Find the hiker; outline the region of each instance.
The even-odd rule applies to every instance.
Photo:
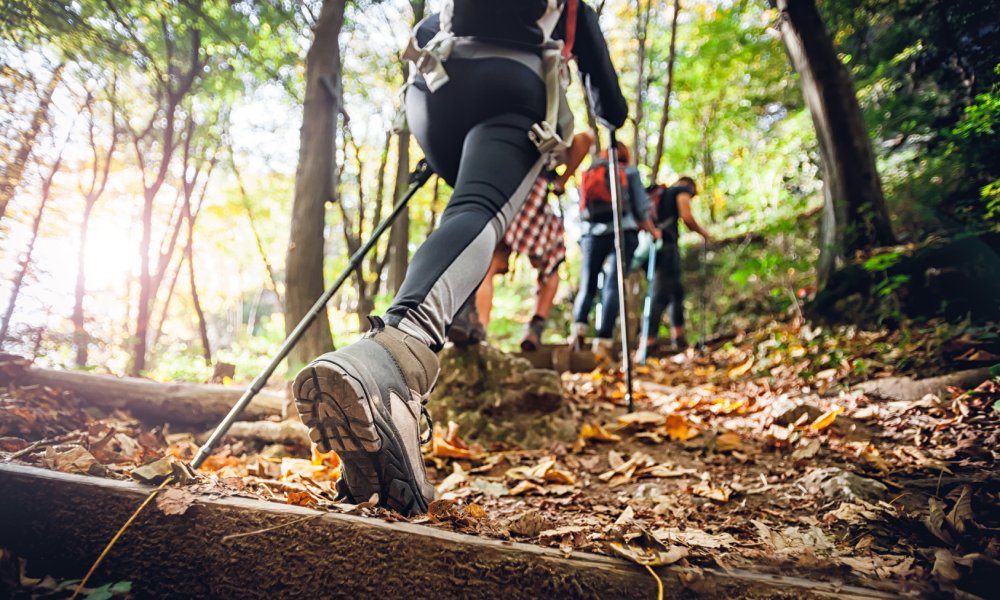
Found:
[[[439,373],[437,353],[445,343],[446,330],[456,312],[474,293],[489,268],[490,257],[513,215],[518,211],[545,164],[572,134],[559,107],[566,104],[560,84],[564,57],[557,40],[570,42],[598,117],[615,128],[625,123],[627,107],[594,11],[579,0],[507,0],[503,2],[449,0],[441,12],[420,22],[404,54],[414,67],[405,94],[407,121],[431,168],[454,189],[437,228],[414,254],[402,286],[384,317],[369,317],[372,327],[358,342],[321,356],[300,372],[293,385],[297,409],[321,451],[336,450],[343,468],[337,491],[348,502],[366,501],[377,493],[379,504],[405,514],[425,512],[435,492],[425,473],[420,444],[431,439],[433,426],[425,404]],[[427,417],[427,435],[420,436],[420,416]]]
[[[656,227],[660,234],[660,246],[656,250],[654,278],[648,285],[652,285],[648,328],[649,334],[647,355],[653,355],[658,343],[658,333],[663,313],[667,311],[670,325],[671,348],[676,351],[685,350],[688,346],[684,329],[684,295],[679,246],[678,219],[683,220],[689,229],[699,234],[707,242],[711,239],[708,231],[697,222],[691,211],[691,201],[697,194],[697,187],[694,178],[683,176],[669,187],[661,184],[651,186],[649,192],[653,200]]]
[[[469,314],[457,316],[449,331],[449,338],[459,344],[477,343],[485,338],[485,331],[489,323],[494,293],[494,276],[508,273],[512,253],[527,256],[533,268],[537,270],[537,285],[535,309],[520,343],[522,351],[535,351],[541,346],[541,338],[559,286],[558,268],[565,261],[566,251],[562,218],[556,215],[548,201],[549,190],[559,195],[565,193],[565,186],[592,147],[595,139],[594,133],[588,130],[574,135],[571,144],[560,161],[565,167],[560,175],[553,168],[537,179],[523,206],[507,229],[492,258],[489,269],[475,296],[475,302],[467,304]],[[459,323],[460,318],[466,318],[467,322]]]
[[[609,168],[606,149],[581,178],[581,209],[582,231],[580,243],[582,253],[581,260],[580,287],[574,303],[573,312],[574,323],[569,343],[577,350],[581,347],[589,329],[588,320],[598,288],[598,277],[603,273],[603,285],[601,291],[601,313],[592,349],[599,359],[610,359],[615,325],[619,309],[613,216],[610,203]],[[648,215],[650,203],[637,168],[630,165],[630,153],[623,143],[617,143],[619,165],[615,171],[622,184],[622,200],[623,258],[627,273],[638,244],[638,230],[642,229],[656,236],[658,233]]]

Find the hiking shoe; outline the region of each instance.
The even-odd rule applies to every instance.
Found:
[[[434,498],[434,488],[427,478],[419,446],[431,440],[433,425],[424,405],[439,373],[438,358],[424,343],[400,330],[386,325],[378,317],[369,317],[373,327],[360,340],[340,350],[320,356],[298,374],[293,385],[296,407],[304,424],[310,428],[309,435],[322,452],[336,451],[342,465],[342,478],[336,487],[346,500],[355,503],[367,501],[377,493],[379,504],[406,515],[426,512],[428,503]],[[419,424],[421,415],[427,418],[429,429],[424,439],[420,439]]]
[[[598,364],[606,363],[610,364],[614,359],[614,344],[615,340],[612,338],[595,338],[592,343],[592,351]]]
[[[541,340],[545,324],[545,319],[539,315],[535,315],[527,326],[524,336],[520,344],[521,350],[525,352],[537,351],[541,346]]]
[[[686,350],[690,347],[686,337],[678,337],[676,338],[672,338],[671,343],[671,349],[676,352],[681,352]]]
[[[572,351],[579,351],[583,349],[586,336],[589,330],[588,324],[584,323],[573,323],[570,336],[567,341]]]
[[[475,305],[475,295],[459,311],[448,328],[446,335],[451,342],[460,347],[477,345],[486,340],[486,331],[479,319],[478,312]]]

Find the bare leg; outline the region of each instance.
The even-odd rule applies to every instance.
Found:
[[[535,314],[544,318],[548,317],[554,302],[554,299],[559,287],[559,278],[557,273],[553,273],[543,282],[539,284],[537,292],[537,297]]]
[[[490,318],[494,293],[494,275],[506,273],[509,253],[506,249],[498,248],[492,256],[489,268],[483,281],[480,285],[476,293],[475,301],[479,319],[485,329],[488,325]]]

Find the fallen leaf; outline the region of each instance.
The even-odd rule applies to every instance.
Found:
[[[657,566],[673,564],[688,556],[688,549],[681,546],[664,546],[663,549],[628,545],[618,542],[613,542],[608,545],[612,550],[627,559],[640,565]]]
[[[653,535],[659,540],[665,543],[671,543],[675,542],[690,546],[712,549],[732,546],[738,544],[738,540],[729,533],[711,534],[699,529],[689,529],[682,531],[676,528],[662,528],[653,531]]]
[[[792,458],[795,460],[807,460],[813,458],[817,454],[821,447],[820,439],[812,438],[805,444],[797,448],[792,454]]]
[[[720,502],[727,502],[730,497],[730,491],[723,487],[717,487],[713,486],[707,482],[701,482],[690,489],[690,491],[696,495],[708,498]]]
[[[443,432],[439,429],[435,429],[432,441],[432,446],[431,455],[435,457],[444,458],[452,458],[465,459],[473,457],[473,453],[467,444],[458,436],[458,425],[454,422],[449,422],[447,431]]]
[[[947,549],[939,548],[934,553],[935,559],[931,574],[936,577],[951,582],[959,580],[961,576],[956,566],[952,553]]]
[[[289,491],[286,496],[286,503],[290,505],[307,506],[315,500],[308,491]]]
[[[81,446],[75,446],[67,450],[60,452],[50,446],[46,450],[44,461],[49,468],[68,473],[86,474],[100,476],[107,476],[107,470],[91,453]]]
[[[537,509],[532,509],[514,517],[507,523],[507,529],[512,533],[523,536],[534,537],[547,530],[551,525],[551,521],[547,518]]]
[[[505,496],[509,494],[507,486],[499,482],[495,482],[482,478],[478,478],[471,481],[471,487],[487,495],[496,497]]]
[[[741,450],[743,446],[742,441],[739,435],[733,432],[725,432],[715,437],[715,449],[719,452],[728,452]]]
[[[460,464],[457,462],[453,464],[453,472],[438,484],[437,489],[438,494],[442,494],[454,490],[467,481],[468,473],[463,470]]]
[[[508,495],[515,496],[521,495],[531,491],[536,491],[542,488],[540,486],[527,480],[522,480],[508,491]]]
[[[929,515],[923,521],[928,530],[936,537],[947,544],[953,545],[954,541],[951,536],[944,528],[945,518],[944,509],[944,502],[931,496],[928,500]]]
[[[749,372],[754,363],[754,358],[752,355],[747,361],[735,367],[728,370],[727,375],[729,379],[735,379]]]
[[[621,441],[622,438],[616,434],[610,432],[599,424],[593,424],[585,423],[582,427],[579,435],[579,439],[585,441],[614,442]]]
[[[638,430],[651,429],[667,423],[668,418],[659,413],[648,411],[636,411],[638,412],[628,413],[617,418],[619,429],[633,429]]]
[[[156,497],[155,502],[159,510],[167,515],[183,515],[197,498],[197,496],[182,488],[178,487],[167,487]]]
[[[672,413],[666,417],[665,430],[666,434],[674,441],[686,441],[697,435],[697,431],[689,426],[685,417],[680,414]]]
[[[837,416],[844,411],[844,408],[838,406],[829,410],[818,417],[809,425],[809,429],[814,432],[822,431],[831,425],[835,421]]]
[[[959,534],[964,534],[966,530],[966,523],[973,522],[974,517],[971,506],[971,488],[967,485],[962,487],[959,497],[952,509],[947,515],[945,519],[948,524]]]

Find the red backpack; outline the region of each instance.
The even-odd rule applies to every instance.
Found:
[[[611,200],[609,169],[609,163],[607,159],[602,159],[593,162],[589,168],[581,173],[580,200],[580,212],[582,220],[593,223],[611,223],[613,219],[613,210]],[[628,206],[627,178],[624,165],[618,165],[618,173],[621,184],[623,207],[623,214]]]

